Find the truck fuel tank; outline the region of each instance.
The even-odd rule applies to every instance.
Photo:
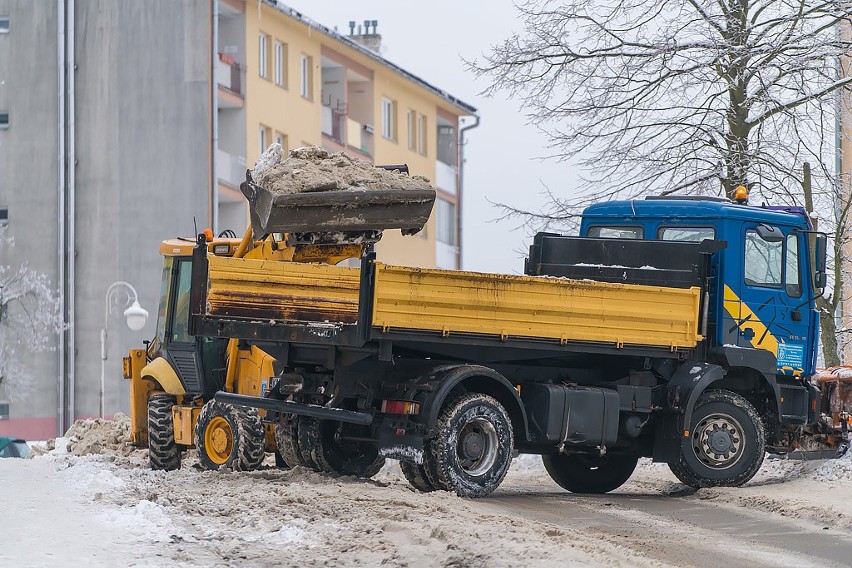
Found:
[[[614,445],[618,437],[619,415],[619,396],[616,390],[593,387],[533,383],[523,385],[521,396],[528,417],[531,441],[535,443],[548,444],[558,444],[563,443],[567,446],[588,447],[604,447]]]

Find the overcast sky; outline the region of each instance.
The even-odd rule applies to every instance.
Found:
[[[477,108],[481,117],[481,126],[467,132],[463,222],[463,269],[470,270],[522,273],[523,257],[518,251],[528,248],[531,237],[513,221],[493,222],[501,213],[487,201],[514,203],[530,209],[543,202],[542,183],[562,194],[570,193],[576,185],[576,177],[568,164],[538,160],[548,154],[546,138],[533,127],[528,125],[516,102],[501,96],[489,99],[478,95],[487,85],[466,70],[462,58],[473,59],[521,27],[515,8],[509,0],[431,0],[427,3],[414,4],[397,0],[360,0],[349,2],[337,0],[282,0],[285,4],[318,22],[348,35],[348,21],[378,20],[378,32],[382,37],[382,53],[384,57]]]

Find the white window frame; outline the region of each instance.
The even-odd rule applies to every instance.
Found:
[[[456,233],[457,229],[456,209],[457,205],[452,202],[438,197],[435,204],[436,212],[436,240],[447,245],[455,246],[457,237]]]
[[[311,66],[311,57],[305,54],[301,54],[300,59],[300,94],[303,98],[310,99],[312,98],[312,87],[311,83],[312,79]]]
[[[274,43],[274,81],[277,86],[286,86],[286,50],[283,42],[276,40]]]
[[[263,78],[268,78],[268,59],[267,55],[268,37],[267,35],[261,32],[258,37],[258,56],[259,76]]]
[[[426,157],[426,135],[427,131],[426,116],[424,115],[419,115],[417,122],[417,152],[422,155]]]
[[[386,97],[382,97],[381,101],[382,119],[382,136],[387,139],[396,141],[395,108],[396,102]]]
[[[259,145],[259,151],[258,156],[262,155],[267,148],[267,139],[266,141],[268,129],[265,125],[259,125],[259,139],[258,137]]]
[[[281,145],[282,149],[285,153],[288,151],[287,144],[287,136],[280,132],[276,131],[274,137],[275,142]]]

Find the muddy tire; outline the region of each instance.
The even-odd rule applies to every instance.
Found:
[[[207,469],[214,470],[224,467],[237,471],[251,471],[259,468],[264,459],[265,433],[263,425],[256,409],[241,407],[210,400],[202,408],[196,426],[195,443],[200,464]]]
[[[291,467],[300,466],[305,467],[309,467],[307,463],[303,460],[298,448],[298,416],[288,415],[282,417],[275,429],[275,439],[278,450],[284,461]]]
[[[174,424],[172,413],[172,408],[176,403],[176,397],[169,395],[154,395],[149,398],[147,413],[149,461],[151,469],[171,471],[179,469],[181,464],[180,450],[175,441]]]
[[[426,462],[426,472],[434,487],[451,491],[462,497],[476,498],[486,496],[495,490],[505,477],[512,459],[513,439],[512,425],[506,410],[497,400],[490,396],[476,393],[467,393],[445,404],[436,423],[436,437],[427,443]]]
[[[680,481],[695,488],[726,486],[739,486],[747,482],[756,474],[763,462],[765,449],[765,434],[763,422],[754,407],[742,396],[726,390],[712,390],[702,394],[696,404],[689,428],[690,438],[683,438],[680,459],[676,462],[669,464],[671,470]]]
[[[400,461],[400,467],[403,475],[412,487],[422,492],[431,492],[437,490],[428,478],[424,464],[419,464],[409,461]]]
[[[299,415],[296,419],[297,423],[296,450],[299,456],[300,461],[306,467],[318,472],[323,470],[314,458],[313,451],[313,433],[316,426],[314,424],[318,419]]]
[[[348,433],[361,436],[369,436],[369,430],[365,428],[360,429],[356,426],[348,426],[336,421],[312,419],[305,424],[306,429],[305,434],[308,440],[313,461],[321,471],[335,474],[368,478],[374,476],[385,465],[385,459],[379,456],[377,446],[367,442],[347,441],[340,438],[341,434]]]
[[[563,488],[574,493],[601,494],[615,490],[626,482],[634,471],[638,461],[637,457],[609,453],[602,456],[593,456],[581,454],[570,454],[556,453],[542,456],[542,460],[546,470],[552,479]]]

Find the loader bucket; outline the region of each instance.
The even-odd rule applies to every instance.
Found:
[[[261,187],[251,181],[245,181],[240,188],[248,200],[253,233],[258,236],[279,232],[295,233],[322,232],[358,232],[379,231],[387,229],[402,229],[404,233],[413,234],[421,230],[429,218],[436,196],[435,190],[413,189],[370,189],[354,188],[339,190],[298,193],[276,193]]]

